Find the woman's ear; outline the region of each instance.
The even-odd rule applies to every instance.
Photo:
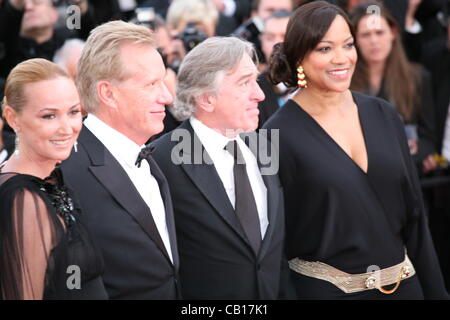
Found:
[[[8,105],[5,105],[3,112],[3,116],[6,121],[11,128],[16,132],[19,132],[20,130],[20,123],[19,118],[17,113],[13,108]]]
[[[392,35],[392,41],[396,40],[398,37],[399,30],[397,26],[390,26],[391,31]]]

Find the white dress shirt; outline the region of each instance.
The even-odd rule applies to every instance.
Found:
[[[231,139],[226,137],[205,125],[193,116],[190,119],[190,123],[212,161],[226,191],[228,197],[233,207],[235,207],[235,198],[234,175],[233,171],[234,163],[234,157],[227,151],[224,148]],[[267,189],[262,178],[256,159],[254,155],[241,138],[238,135],[235,139],[243,155],[246,165],[246,169],[255,200],[258,213],[262,238],[263,239],[268,226],[267,207]]]
[[[0,149],[0,164],[4,162],[6,160],[8,156],[8,151],[7,153],[6,149]],[[0,133],[1,135],[1,131]]]
[[[166,220],[165,207],[161,195],[158,183],[151,173],[150,167],[147,161],[143,160],[139,169],[135,164],[138,155],[144,145],[140,146],[121,133],[112,128],[94,115],[90,113],[84,123],[84,124],[102,143],[119,163],[125,171],[136,188],[142,198],[150,209],[152,216],[162,240],[172,262],[173,260]]]
[[[444,130],[443,144],[442,147],[442,154],[446,159],[450,161],[450,104],[449,104],[447,117]]]

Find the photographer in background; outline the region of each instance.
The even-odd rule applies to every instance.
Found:
[[[271,115],[277,111],[286,101],[290,97],[293,90],[289,90],[282,82],[274,86],[269,79],[269,75],[267,69],[267,64],[260,64],[260,69],[261,73],[258,78],[258,83],[265,95],[265,100],[258,102],[259,114],[259,121],[258,128],[261,128]],[[275,45],[284,41],[287,25],[292,11],[281,10],[280,11],[276,11],[266,19],[264,21],[264,30],[260,37],[262,51],[264,55],[265,61],[269,62],[271,56]]]
[[[292,12],[296,5],[296,0],[253,0],[252,5],[251,18],[246,21],[231,34],[233,35],[242,38],[254,44],[255,45],[260,63],[267,62],[261,50],[261,43],[259,37],[262,32],[263,34],[264,25],[264,21],[271,16],[274,12],[284,10]]]
[[[67,39],[77,37],[80,30],[69,30],[65,25],[61,28],[57,28],[58,13],[52,0],[4,0],[0,5],[0,99],[3,98],[1,79],[6,79],[11,69],[21,62],[28,59],[35,58],[44,58],[51,61],[54,56],[56,51],[62,47]],[[81,17],[81,25],[83,28],[88,6],[87,0],[76,1],[74,0],[69,2],[78,5],[80,9]],[[10,145],[9,140],[14,141],[14,132],[6,123],[2,131],[4,143]]]
[[[179,39],[172,39],[170,32],[165,23],[163,19],[158,15],[156,15],[153,21],[153,29],[156,35],[158,46],[158,50],[163,58],[164,65],[166,66],[166,78],[165,83],[173,97],[175,95],[176,73],[181,62],[186,53],[186,51],[182,43]]]
[[[152,7],[154,10],[155,14],[156,14],[162,17],[166,17],[168,8],[170,4],[171,0],[138,0],[137,2],[138,8],[145,8]]]
[[[169,31],[163,19],[158,15],[156,15],[153,23],[158,45],[158,50],[161,54],[163,58],[163,61],[166,67],[166,75],[164,81],[165,84],[172,96],[176,96],[176,73],[180,64],[186,53],[183,43],[180,39],[172,39]],[[163,121],[164,127],[163,131],[151,138],[151,140],[157,139],[160,136],[175,129],[181,122],[173,114],[173,105],[171,104],[165,106],[166,110],[166,115]]]
[[[2,30],[4,49],[4,53],[0,58],[0,77],[6,78],[12,68],[19,63],[25,60],[33,58],[44,58],[48,60],[52,60],[56,51],[61,48],[67,39],[77,37],[80,30],[70,30],[65,26],[57,28],[58,13],[51,0],[5,0],[2,4],[2,11],[6,20],[2,21],[2,26],[6,26],[7,30]],[[83,28],[83,16],[87,12],[88,6],[87,0],[70,1],[79,5],[81,16],[81,25]]]
[[[230,34],[240,26],[243,22],[249,18],[251,11],[251,0],[213,0],[216,7],[219,12],[219,22],[216,28],[216,35],[221,36],[226,36]]]
[[[219,16],[218,12],[211,0],[174,0],[169,7],[164,31],[161,32],[160,37],[172,40],[162,40],[167,44],[161,46],[163,56],[168,67],[169,67],[177,73],[179,66],[185,55],[197,45],[209,37],[214,36],[218,22]],[[154,29],[158,32],[157,28]]]
[[[218,23],[219,14],[212,0],[173,0],[168,10],[166,21],[167,25],[171,32],[172,36],[176,36],[180,33],[187,27],[189,23],[193,23],[197,29],[201,30],[209,37],[215,36],[215,30]]]

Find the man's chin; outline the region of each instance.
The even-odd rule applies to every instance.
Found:
[[[164,129],[164,125],[162,124],[159,126],[154,126],[152,127],[152,131],[149,133],[151,134],[149,138],[153,137],[153,136],[158,134],[161,133]]]
[[[250,121],[247,127],[244,131],[247,132],[255,131],[258,128],[259,120],[258,116],[256,116],[256,120],[253,120],[251,123]]]

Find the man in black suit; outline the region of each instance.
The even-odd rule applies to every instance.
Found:
[[[264,95],[256,81],[258,72],[253,61],[255,51],[251,43],[232,37],[214,37],[206,40],[193,49],[182,62],[178,76],[178,85],[174,111],[189,118],[178,128],[155,141],[154,158],[166,176],[170,186],[173,199],[180,259],[180,275],[183,297],[187,299],[270,299],[285,298],[288,271],[286,261],[283,257],[284,227],[284,211],[282,191],[276,172],[276,165],[262,166],[262,153],[248,147],[238,134],[255,130],[258,123],[258,102],[264,99]],[[267,143],[263,138],[255,140],[255,135],[250,137],[250,146],[263,150]]]
[[[154,36],[148,28],[114,20],[100,26],[91,32],[79,61],[77,84],[82,101],[82,106],[88,113],[74,153],[62,166],[65,181],[75,191],[93,235],[103,254],[105,262],[104,284],[111,299],[174,299],[179,297],[177,278],[179,264],[172,205],[167,182],[159,168],[149,154],[148,148],[141,149],[149,138],[163,129],[164,105],[172,102],[172,98],[164,84],[165,68],[161,57],[157,50]]]

